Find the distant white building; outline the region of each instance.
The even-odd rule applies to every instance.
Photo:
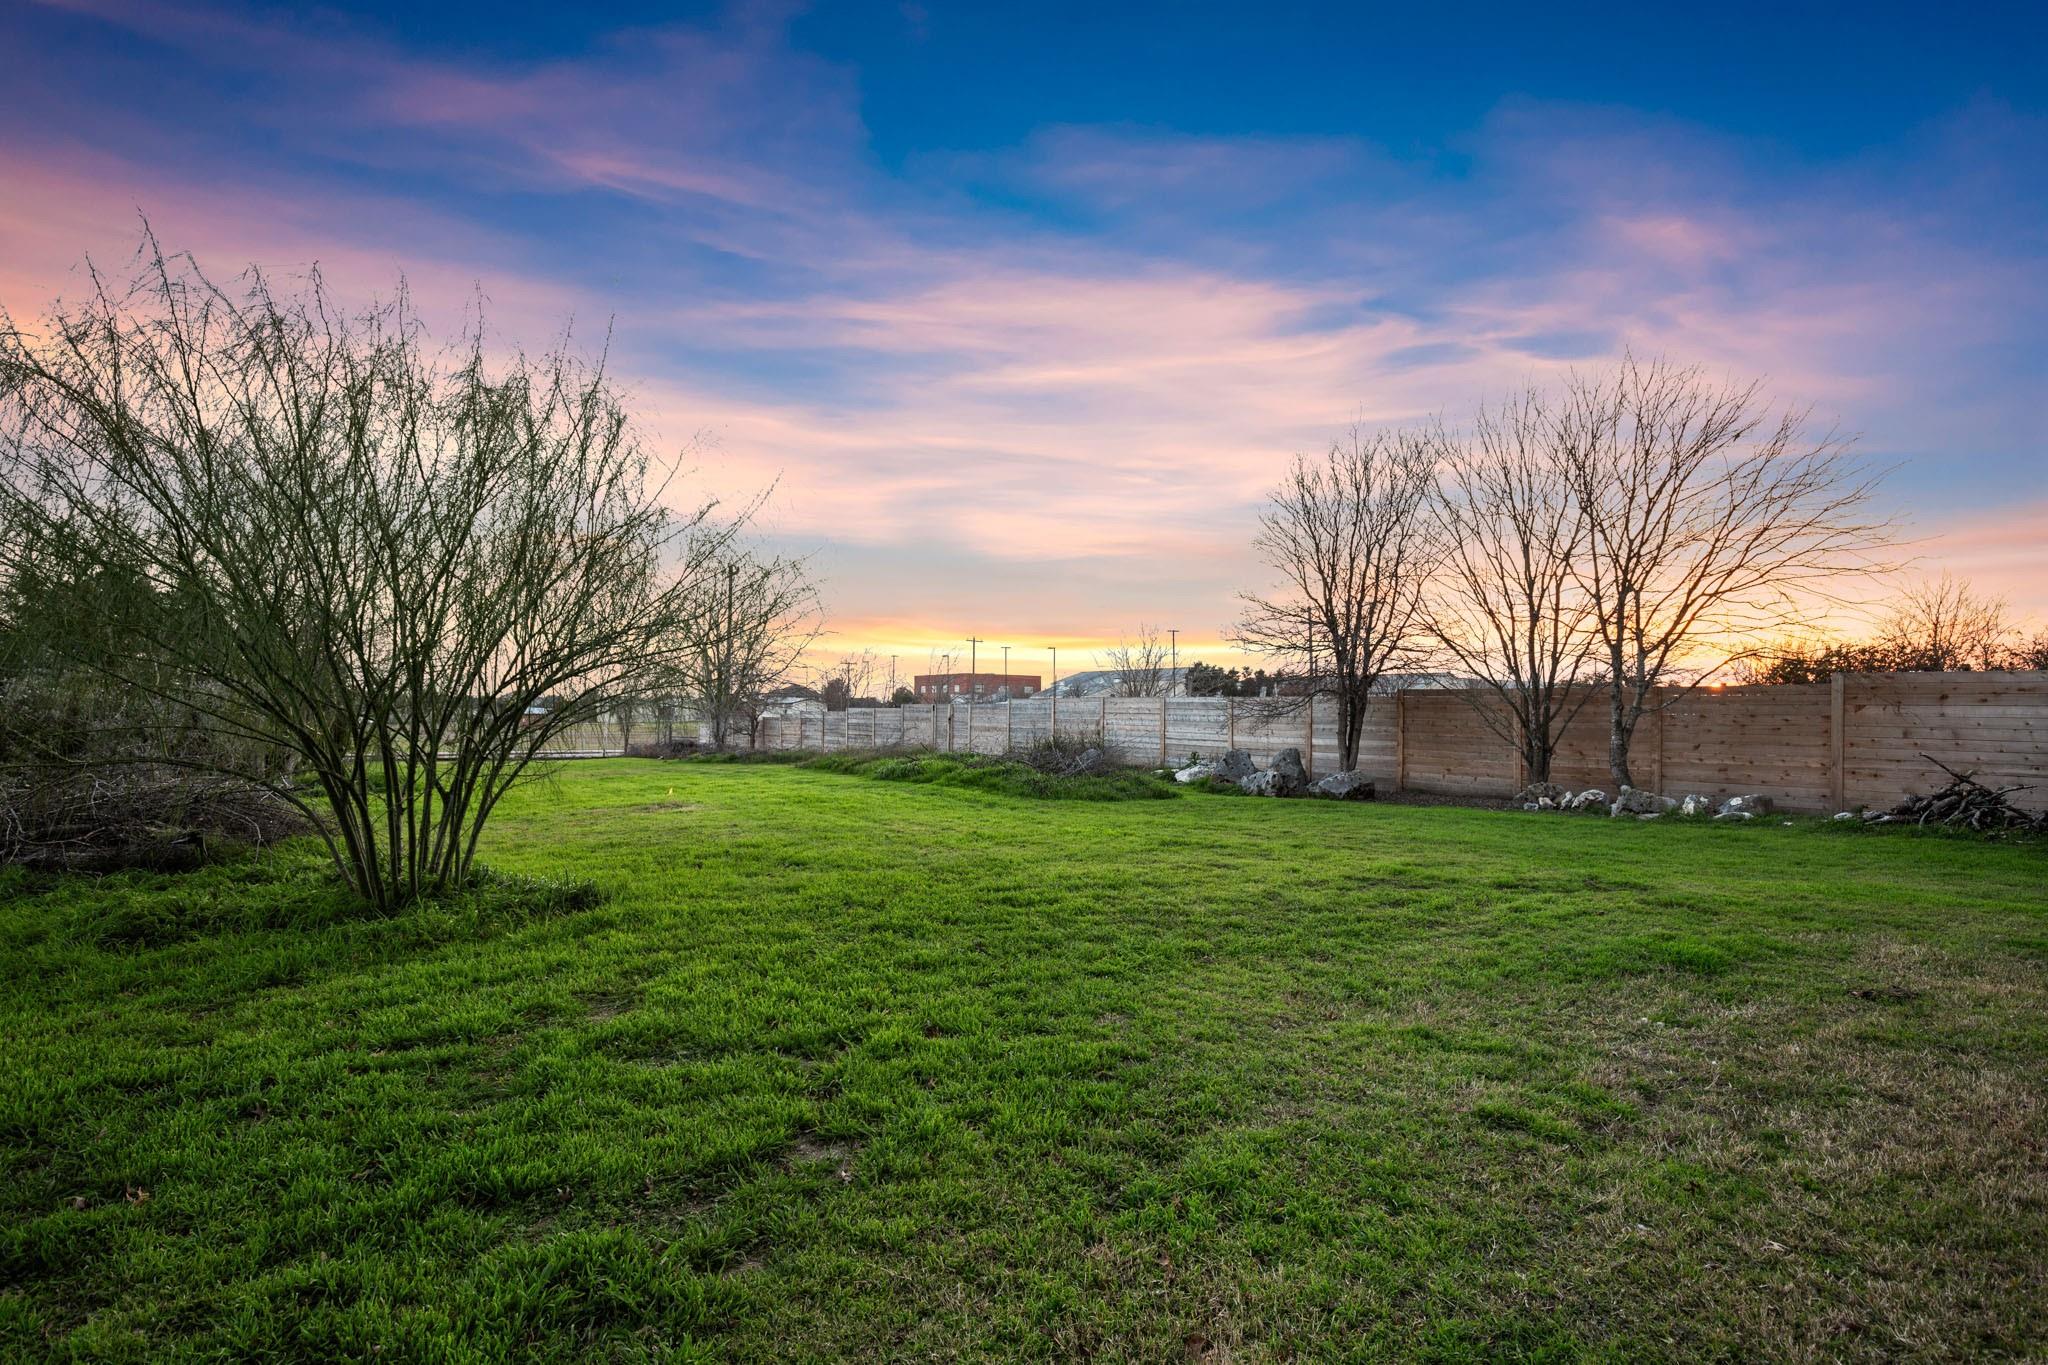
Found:
[[[763,698],[762,711],[763,716],[804,715],[822,715],[827,709],[821,695],[815,690],[801,684],[791,683],[772,691]]]
[[[1079,671],[1059,680],[1054,686],[1046,688],[1042,695],[1056,695],[1062,698],[1113,696],[1118,694],[1123,674],[1118,669]],[[1186,696],[1186,668],[1163,668],[1158,671],[1168,696]]]

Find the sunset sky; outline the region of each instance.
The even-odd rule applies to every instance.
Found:
[[[1465,414],[1478,400],[1634,349],[1753,378],[1856,434],[1924,555],[2048,620],[2048,10],[1753,6],[1558,8],[1452,6],[855,4],[698,6],[481,4],[276,7],[0,0],[0,303],[23,317],[80,288],[79,261],[125,265],[140,215],[219,276],[253,261],[285,273],[317,261],[343,292],[366,298],[404,274],[433,321],[451,331],[478,289],[500,336],[544,347],[569,319],[594,344],[610,324],[615,362],[663,449],[689,446],[703,486],[739,496],[780,480],[765,525],[777,545],[816,556],[839,646],[900,654],[905,672],[970,634],[1013,647],[1012,670],[1088,666],[1088,648],[1143,620],[1182,629],[1182,656],[1220,657],[1236,591],[1264,582],[1248,546],[1260,497],[1293,452],[1319,448],[1346,426]]]

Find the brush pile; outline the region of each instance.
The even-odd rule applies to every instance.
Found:
[[[1974,772],[1959,773],[1929,758],[1953,780],[1928,796],[1911,795],[1888,811],[1866,813],[1867,824],[1908,823],[1992,832],[2048,833],[2048,811],[2037,814],[2020,809],[2009,802],[2011,794],[2032,789],[2024,784],[1993,788],[1974,781]]]
[[[231,847],[264,845],[310,828],[290,786],[293,772],[288,756],[180,701],[138,695],[79,672],[31,669],[0,677],[0,863],[54,870],[172,869],[194,866]]]
[[[263,846],[311,827],[301,812],[277,790],[252,781],[161,765],[113,765],[82,770],[0,768],[0,862],[52,870],[108,870],[133,866],[167,870],[198,866],[220,846]]]

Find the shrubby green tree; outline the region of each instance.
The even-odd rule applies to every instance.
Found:
[[[1234,696],[1238,678],[1238,670],[1232,669],[1227,671],[1217,666],[1194,660],[1185,668],[1186,693],[1191,696]]]
[[[259,845],[305,828],[299,814],[276,789],[291,778],[292,758],[287,752],[217,730],[181,703],[119,687],[77,660],[109,657],[136,646],[113,635],[119,599],[140,589],[138,583],[109,576],[57,587],[31,568],[0,577],[0,861],[50,867],[168,866],[203,858],[220,845]],[[205,770],[225,760],[240,776]]]
[[[486,823],[508,788],[534,772],[556,736],[650,690],[732,540],[706,501],[678,514],[668,506],[675,465],[653,463],[602,363],[578,360],[565,341],[544,355],[497,354],[478,315],[451,349],[435,354],[406,293],[350,313],[315,274],[288,291],[253,269],[227,288],[146,237],[133,283],[119,289],[94,272],[84,303],[57,306],[33,328],[0,313],[0,573],[42,595],[48,612],[93,625],[59,646],[67,661],[123,691],[161,701],[228,742],[193,762],[264,781],[232,754],[288,753],[319,796],[283,789],[315,823],[348,884],[385,910],[468,882]]]

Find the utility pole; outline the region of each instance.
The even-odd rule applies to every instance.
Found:
[[[1176,679],[1178,675],[1177,654],[1177,628],[1169,628],[1171,659],[1169,675],[1164,695],[1170,696]]]
[[[979,689],[979,685],[976,681],[978,666],[977,646],[982,641],[977,637],[969,637],[970,649],[969,708],[969,728],[967,749],[970,755],[973,751],[974,739],[974,721]]]

